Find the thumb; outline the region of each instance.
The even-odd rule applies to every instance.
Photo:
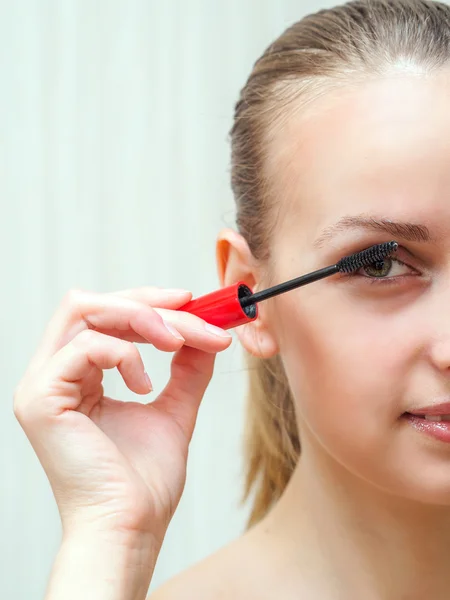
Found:
[[[160,410],[164,411],[172,416],[180,426],[188,441],[190,442],[196,421],[199,407],[202,399],[213,374],[216,353],[207,352],[185,345],[175,353],[171,363],[171,375],[169,381],[164,389],[152,405]]]

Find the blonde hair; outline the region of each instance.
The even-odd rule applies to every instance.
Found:
[[[269,153],[270,131],[281,127],[290,107],[296,109],[319,93],[325,93],[332,83],[347,84],[359,77],[382,75],[398,65],[409,63],[428,72],[438,69],[449,62],[450,54],[450,7],[443,3],[424,0],[357,0],[309,15],[289,28],[271,44],[256,62],[236,104],[234,122],[231,131],[231,181],[237,209],[236,218],[237,229],[245,238],[254,257],[264,266],[270,263],[270,242],[276,204],[271,201],[270,182],[264,171]],[[300,455],[300,443],[296,423],[293,400],[280,355],[265,360],[248,355],[249,381],[245,443],[246,476],[243,502],[253,493],[253,504],[248,526],[253,525],[263,517],[285,489]]]

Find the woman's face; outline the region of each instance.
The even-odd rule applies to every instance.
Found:
[[[405,264],[386,261],[383,269],[359,270],[355,276],[335,275],[271,300],[278,345],[295,398],[302,444],[306,457],[318,447],[351,472],[390,492],[432,503],[450,503],[450,445],[414,428],[404,415],[419,408],[450,401],[450,71],[431,76],[399,74],[328,94],[313,104],[314,111],[291,117],[287,126],[275,135],[269,173],[282,206],[272,248],[276,283],[335,263],[342,257],[379,243],[395,240],[400,244],[396,257]],[[383,221],[400,223],[387,225],[383,231]],[[322,232],[341,223],[334,231]]]

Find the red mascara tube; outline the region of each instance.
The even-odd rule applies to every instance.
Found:
[[[228,287],[222,288],[200,297],[192,300],[177,310],[180,310],[194,314],[205,320],[206,322],[226,330],[244,324],[257,318],[258,314],[258,308],[256,303],[252,303],[244,307],[242,305],[243,299],[252,295],[252,290],[243,282],[239,282]]]

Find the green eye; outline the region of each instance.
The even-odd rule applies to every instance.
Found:
[[[392,259],[388,257],[381,261],[378,261],[366,267],[363,267],[364,271],[369,275],[375,277],[384,277],[389,274],[392,266]]]

